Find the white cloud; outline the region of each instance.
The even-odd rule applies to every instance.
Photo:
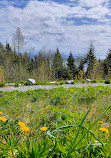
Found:
[[[79,0],[80,5],[83,7],[96,7],[100,5],[104,4],[104,5],[108,3],[109,0]]]
[[[48,48],[55,48],[59,47],[62,52],[69,53],[71,49],[73,51],[71,52],[80,53],[86,53],[83,51],[87,51],[87,48],[91,41],[94,41],[97,50],[97,54],[101,54],[102,56],[103,52],[99,52],[99,49],[104,50],[104,53],[110,47],[111,39],[109,35],[111,34],[110,20],[106,18],[106,15],[110,15],[111,14],[111,10],[106,7],[101,5],[103,1],[104,0],[93,1],[95,5],[92,5],[92,0],[91,1],[90,5],[95,6],[97,7],[94,7],[88,10],[84,8],[82,8],[82,6],[83,5],[79,6],[72,7],[68,5],[45,1],[31,1],[27,4],[25,8],[21,9],[22,8],[16,8],[7,4],[6,7],[1,7],[0,12],[0,36],[2,40],[2,41],[6,42],[7,41],[11,42],[11,39],[13,34],[18,26],[21,28],[23,33],[27,40],[28,44],[39,49],[44,45]],[[83,17],[88,18],[95,19],[99,22],[103,22],[105,24],[102,24],[96,23],[92,25],[86,21],[89,24],[80,25],[76,25],[76,22],[72,20],[68,21],[67,18],[78,18],[82,20]],[[89,2],[89,1],[84,0],[84,2]],[[88,7],[88,3],[87,4]]]

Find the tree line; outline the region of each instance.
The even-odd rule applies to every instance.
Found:
[[[54,53],[50,53],[50,51],[47,53],[41,51],[36,55],[34,57],[27,53],[28,52],[21,53],[20,50],[17,54],[16,50],[12,50],[12,49],[9,43],[6,43],[5,47],[1,42],[0,45],[0,74],[3,74],[1,78],[3,79],[5,76],[5,80],[10,80],[15,81],[22,80],[26,80],[29,78],[34,78],[34,79],[39,81],[54,80],[60,80],[73,79],[80,80],[88,78],[93,79],[101,80],[102,79],[111,78],[111,51],[110,49],[106,57],[102,62],[99,58],[99,60],[96,59],[95,53],[95,49],[93,44],[90,44],[89,50],[88,51],[84,57],[80,58],[80,59],[78,67],[75,62],[75,60],[71,52],[70,53],[66,62],[64,60],[58,48],[57,49]]]
[[[109,49],[109,51],[106,57],[102,62],[99,58],[99,60],[96,59],[95,53],[95,49],[93,44],[90,44],[88,52],[84,56],[79,58],[79,64],[77,65],[75,60],[76,60],[73,56],[72,52],[70,52],[70,53],[67,60],[65,62],[58,48],[55,52],[51,52],[50,49],[48,52],[40,51],[37,55],[33,56],[25,51],[24,53],[20,53],[25,44],[25,38],[22,34],[21,29],[18,27],[16,30],[15,34],[13,34],[12,40],[13,46],[13,50],[8,42],[5,46],[1,43],[0,44],[0,81],[9,80],[15,81],[22,80],[26,80],[29,78],[34,78],[34,79],[39,81],[54,80],[62,80],[71,79],[80,80],[88,78],[91,79],[95,79],[99,80],[104,79],[111,78],[111,49]]]

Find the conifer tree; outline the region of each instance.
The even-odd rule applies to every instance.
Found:
[[[89,50],[87,54],[86,55],[85,59],[85,63],[87,63],[87,69],[85,75],[86,77],[92,79],[93,77],[93,72],[96,60],[95,53],[95,49],[93,44],[90,44]]]
[[[56,51],[57,52],[55,52],[52,65],[53,76],[56,80],[57,79],[61,78],[62,74],[63,64],[63,60],[60,53],[58,47]]]
[[[106,78],[109,78],[111,73],[111,49],[110,49],[108,54],[105,60],[104,61],[103,66],[104,64],[104,73]]]
[[[68,67],[71,71],[71,72],[73,75],[74,76],[76,69],[75,62],[74,64],[75,61],[73,56],[71,52],[70,53],[70,54],[67,60],[67,63]]]

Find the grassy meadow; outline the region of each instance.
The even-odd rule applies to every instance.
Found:
[[[62,87],[49,90],[38,89],[33,91],[21,92],[16,91],[10,92],[0,92],[0,157],[3,158],[111,158],[111,86],[101,87],[93,87],[89,86],[82,88],[74,88],[66,89]]]

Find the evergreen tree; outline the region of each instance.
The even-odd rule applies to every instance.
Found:
[[[63,62],[63,60],[60,53],[58,47],[56,51],[57,52],[55,52],[52,65],[53,77],[56,79],[60,79],[62,76]]]
[[[81,59],[79,64],[78,71],[80,70],[84,71],[84,66],[85,62],[84,59]]]
[[[108,77],[109,79],[111,72],[111,49],[110,49],[108,54],[105,60],[104,61],[103,65],[104,67],[104,73],[107,79]]]
[[[94,44],[90,44],[89,50],[87,54],[86,55],[85,59],[85,63],[87,63],[87,69],[85,75],[86,77],[92,79],[93,77],[93,71],[95,64],[96,60],[95,53],[95,49],[93,45]]]
[[[70,69],[73,76],[74,76],[76,69],[75,63],[73,62],[75,62],[74,57],[73,58],[71,51],[70,54],[67,60],[67,64],[69,69]]]

